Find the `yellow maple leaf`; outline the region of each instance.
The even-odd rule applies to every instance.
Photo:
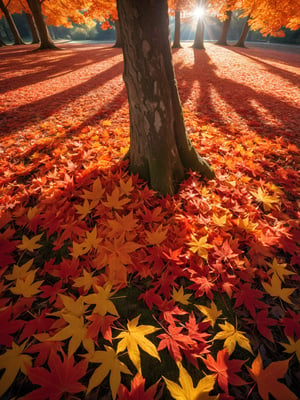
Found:
[[[208,235],[204,236],[199,239],[192,235],[191,238],[192,238],[191,242],[188,243],[189,246],[191,251],[194,253],[196,253],[201,257],[206,260],[208,259],[208,249],[215,247],[207,242]]]
[[[225,338],[224,346],[228,351],[229,355],[231,355],[236,347],[236,343],[238,343],[240,347],[241,347],[253,354],[250,343],[248,338],[244,336],[244,332],[238,330],[231,324],[226,321],[225,320],[225,324],[219,324],[219,327],[223,330],[219,332],[214,336],[213,340],[224,340]]]
[[[118,356],[114,349],[111,347],[104,345],[106,351],[96,351],[92,354],[88,354],[86,357],[89,362],[96,363],[101,363],[101,366],[95,369],[89,381],[87,392],[88,393],[94,388],[100,385],[106,376],[110,373],[110,377],[109,381],[113,399],[115,399],[121,382],[121,373],[130,374],[131,373],[127,366],[122,362],[118,358]]]
[[[249,221],[249,217],[247,217],[243,219],[239,218],[237,219],[237,223],[238,227],[250,233],[254,231],[255,231],[256,227],[257,229],[258,224],[256,223],[251,223],[253,222]]]
[[[88,272],[86,269],[83,269],[83,276],[76,278],[74,280],[73,286],[76,287],[80,287],[87,291],[94,285],[98,284],[97,283],[98,278],[93,276],[93,273]]]
[[[299,339],[295,341],[292,338],[288,337],[287,338],[290,344],[284,343],[279,343],[285,348],[284,352],[289,353],[295,353],[297,357],[299,362],[300,362],[300,339]]]
[[[32,357],[28,355],[23,353],[27,342],[25,341],[21,346],[13,342],[11,349],[6,349],[6,352],[0,356],[0,369],[5,369],[5,370],[1,377],[0,382],[0,396],[2,396],[13,383],[17,375],[20,370],[27,376],[27,371],[26,367],[31,367]]]
[[[287,303],[293,304],[292,303],[292,302],[289,298],[290,295],[294,292],[295,288],[282,288],[282,283],[278,275],[274,273],[272,276],[271,281],[270,283],[264,282],[262,282],[262,286],[263,286],[267,293],[274,297],[278,297]]]
[[[280,281],[284,281],[284,276],[287,275],[293,275],[294,273],[294,272],[287,269],[286,268],[287,264],[283,263],[281,264],[276,260],[278,259],[274,258],[272,264],[271,263],[267,263],[267,264],[270,268],[270,272],[272,273],[272,272],[278,275],[278,277],[282,280]]]
[[[78,205],[74,204],[74,208],[76,209],[78,214],[80,215],[80,219],[84,219],[92,210],[92,209],[91,205],[87,199],[85,199],[83,205]]]
[[[22,238],[22,243],[19,245],[17,247],[22,250],[28,250],[33,252],[35,250],[41,247],[42,247],[42,245],[37,243],[39,241],[43,234],[39,234],[29,239],[26,235],[23,235]]]
[[[89,191],[85,189],[83,189],[84,193],[84,195],[81,195],[81,197],[87,200],[91,200],[90,208],[93,209],[99,202],[102,198],[105,191],[105,189],[103,189],[102,184],[99,177],[94,181],[92,188],[92,191]]]
[[[123,195],[122,194],[120,191],[119,187],[115,187],[115,188],[110,196],[107,193],[107,201],[103,201],[102,204],[107,207],[117,209],[123,209],[123,206],[129,202],[130,200],[129,198],[125,198],[121,199],[119,198]]]
[[[125,183],[121,178],[120,183],[121,192],[126,195],[127,195],[133,190],[132,181],[132,177],[128,177],[130,178]]]
[[[184,294],[184,290],[183,286],[181,286],[178,291],[173,286],[173,291],[172,296],[173,300],[185,305],[189,304],[189,302],[188,300],[191,296],[191,294]]]
[[[167,226],[165,230],[162,225],[159,225],[156,230],[152,231],[145,231],[147,237],[147,241],[149,245],[157,245],[161,243],[166,239],[168,230],[168,228]]]
[[[219,217],[214,213],[212,217],[212,220],[213,224],[218,226],[221,227],[225,226],[227,222],[227,214],[225,214],[220,217]]]
[[[113,314],[111,315],[119,316],[119,315],[113,302],[110,300],[111,296],[115,293],[111,293],[112,286],[110,283],[106,283],[104,287],[99,286],[95,285],[95,289],[97,292],[83,297],[83,301],[88,304],[94,304],[95,306],[93,313],[97,313],[101,315],[101,316],[105,316],[108,313]]]
[[[217,307],[213,301],[211,303],[211,307],[207,307],[202,305],[196,305],[196,306],[202,314],[206,316],[207,317],[203,319],[203,322],[210,322],[212,327],[214,327],[216,320],[221,314],[222,316],[222,311],[218,310]]]
[[[116,211],[115,215],[115,219],[106,221],[112,230],[112,233],[121,234],[132,231],[136,229],[137,222],[137,218],[136,220],[133,215],[133,211],[132,210],[129,214],[122,216],[120,216]]]
[[[40,285],[45,281],[40,281],[34,282],[35,276],[37,270],[33,270],[28,272],[25,278],[23,279],[18,278],[15,283],[15,286],[10,288],[10,289],[12,293],[17,295],[21,295],[26,298],[28,298],[34,296],[41,291],[39,289]]]
[[[140,316],[140,315],[135,318],[127,323],[127,330],[120,333],[115,339],[121,339],[118,343],[117,349],[117,353],[124,352],[127,348],[129,357],[139,372],[141,372],[141,363],[140,352],[138,347],[140,347],[151,356],[160,360],[158,352],[155,345],[148,339],[144,337],[160,329],[150,325],[143,325],[137,326]]]
[[[21,266],[15,265],[13,266],[13,270],[11,274],[6,274],[5,277],[8,280],[25,279],[28,273],[28,272],[31,267],[33,263],[34,259],[30,259],[30,260]]]
[[[94,343],[92,339],[87,337],[87,333],[88,329],[85,325],[83,317],[79,317],[71,314],[63,313],[63,319],[69,324],[63,328],[53,336],[48,338],[47,341],[63,341],[69,338],[71,338],[69,342],[68,349],[68,357],[74,354],[82,342],[83,347],[90,353],[94,353]]]
[[[258,203],[262,203],[264,210],[267,211],[272,210],[270,209],[274,208],[274,205],[280,205],[280,199],[279,197],[275,195],[275,196],[270,195],[264,190],[260,187],[259,187],[257,191],[258,192],[251,191],[251,193],[255,198]]]
[[[78,299],[74,299],[71,297],[60,293],[58,294],[62,301],[64,306],[64,308],[56,313],[52,313],[52,315],[55,315],[62,316],[62,314],[68,314],[73,315],[78,317],[83,316],[87,308],[88,307],[84,305],[83,297],[81,295]]]
[[[164,377],[163,378],[169,391],[171,395],[174,400],[215,400],[219,399],[219,395],[215,396],[209,396],[209,393],[213,390],[216,378],[214,375],[208,375],[201,379],[198,383],[196,387],[194,387],[192,378],[185,369],[179,361],[177,365],[179,369],[179,384],[176,383]]]

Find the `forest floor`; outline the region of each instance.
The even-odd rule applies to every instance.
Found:
[[[190,399],[197,398],[231,400],[272,398],[295,400],[300,398],[300,299],[299,295],[300,235],[299,221],[300,197],[299,147],[300,107],[300,54],[256,47],[243,49],[206,44],[206,50],[194,50],[187,45],[173,52],[176,75],[188,133],[194,145],[215,170],[216,178],[208,183],[191,171],[175,196],[161,197],[136,176],[129,174],[122,159],[129,147],[129,122],[127,97],[122,78],[123,63],[121,51],[104,45],[61,43],[59,51],[36,51],[33,45],[0,47],[0,372],[0,398],[5,399],[101,399]]]

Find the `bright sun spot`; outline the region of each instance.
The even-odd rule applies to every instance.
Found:
[[[196,18],[199,19],[203,19],[205,15],[205,8],[203,7],[199,7],[195,9],[193,13]]]

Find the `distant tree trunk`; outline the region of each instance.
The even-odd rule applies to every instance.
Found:
[[[203,18],[198,18],[195,35],[193,46],[193,48],[198,49],[205,49],[204,44],[204,22]],[[204,5],[204,1],[202,0],[197,0],[197,6],[199,7],[203,7]]]
[[[28,6],[30,7],[40,38],[40,45],[39,49],[57,49],[49,33],[44,17],[42,13],[41,4],[40,0],[27,0]]]
[[[173,48],[180,48],[182,47],[180,43],[180,37],[181,19],[181,11],[179,10],[175,10],[175,26],[174,35]]]
[[[113,47],[116,48],[122,48],[122,37],[120,29],[120,24],[119,20],[116,20],[115,23],[116,37],[116,41]]]
[[[22,39],[20,35],[13,19],[9,11],[5,5],[4,4],[3,0],[0,0],[0,8],[4,15],[7,21],[11,31],[13,35],[14,41],[14,45],[21,45],[25,44]]]
[[[185,178],[185,171],[191,169],[200,172],[204,177],[214,178],[214,173],[204,159],[201,158],[189,141],[186,131],[173,68],[169,36],[168,0],[117,0],[118,11],[123,41],[124,69],[124,79],[127,91],[129,103],[130,127],[130,147],[129,154],[130,170],[149,182],[152,188],[163,194],[173,194],[181,181]]]
[[[224,21],[222,25],[222,30],[219,39],[216,43],[218,45],[228,46],[227,39],[228,33],[230,25],[232,15],[232,11],[230,10],[226,12],[226,17],[228,17]]]
[[[26,13],[26,17],[29,25],[32,36],[32,44],[35,44],[40,42],[38,33],[34,19],[31,13]]]
[[[235,45],[237,47],[245,47],[245,41],[250,28],[249,23],[248,25],[248,21],[250,17],[251,16],[248,16],[243,27],[243,29],[241,33],[240,37],[238,41]]]

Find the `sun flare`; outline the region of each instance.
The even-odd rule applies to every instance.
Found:
[[[201,6],[203,7],[199,7],[194,10],[193,15],[198,19],[196,20],[200,19],[203,19],[205,16],[206,12],[205,7]]]

